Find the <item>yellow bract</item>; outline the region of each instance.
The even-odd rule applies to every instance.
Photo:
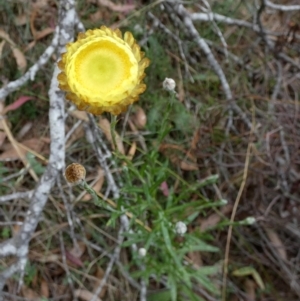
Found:
[[[138,100],[140,94],[145,91],[146,85],[142,82],[145,75],[144,70],[150,63],[149,59],[144,58],[144,53],[140,51],[140,47],[135,41],[131,33],[126,31],[123,38],[119,29],[113,30],[103,26],[99,29],[89,30],[87,32],[79,34],[76,42],[67,44],[67,51],[63,53],[58,65],[62,72],[58,75],[59,87],[66,92],[66,98],[74,103],[79,110],[84,110],[96,115],[106,111],[116,115],[126,110],[129,105]]]

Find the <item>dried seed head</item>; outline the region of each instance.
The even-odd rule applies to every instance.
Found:
[[[172,92],[176,92],[174,90],[176,86],[176,85],[175,81],[171,78],[165,78],[165,80],[163,82],[163,88],[168,91]]]
[[[68,165],[65,171],[64,175],[67,181],[68,182],[73,185],[77,185],[81,183],[85,180],[86,172],[85,167],[78,163],[73,163],[69,165]]]

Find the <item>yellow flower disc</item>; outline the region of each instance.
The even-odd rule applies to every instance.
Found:
[[[63,53],[58,65],[62,72],[58,75],[59,87],[63,90],[67,92],[66,98],[71,101],[77,106],[79,110],[84,110],[96,115],[106,111],[116,115],[126,110],[129,105],[138,100],[140,94],[145,91],[146,85],[142,82],[145,75],[144,70],[149,64],[149,59],[145,58],[143,53],[130,32],[126,32],[123,38],[119,29],[113,30],[103,26],[99,29],[89,30],[85,33],[80,33],[76,42],[67,44],[67,52]]]

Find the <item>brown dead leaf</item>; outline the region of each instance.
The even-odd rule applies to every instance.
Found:
[[[38,11],[42,9],[44,7],[37,7],[33,9],[32,9],[30,17],[30,26],[33,37],[35,41],[36,41],[54,32],[54,28],[52,28],[48,27],[40,31],[38,31],[35,27],[34,23],[36,18],[38,14]]]
[[[21,128],[17,134],[16,137],[17,140],[21,140],[32,128],[33,124],[32,122],[26,122]]]
[[[92,186],[93,188],[96,192],[100,192],[103,185],[105,179],[104,174],[105,176],[103,169],[99,168],[98,170],[98,174],[97,178],[98,178],[94,185]],[[89,194],[85,194],[83,198],[82,197],[83,201],[88,201],[92,199],[92,196]]]
[[[133,122],[129,119],[128,122],[128,124],[133,133],[136,135],[144,151],[148,150],[147,149],[147,148],[144,137],[141,135],[139,133],[136,127]]]
[[[83,125],[81,124],[80,124],[71,135],[67,141],[66,145],[66,149],[67,149],[76,141],[85,136],[83,135],[85,134],[83,129]]]
[[[170,149],[179,150],[179,151],[184,153],[185,151],[184,147],[174,144],[167,143],[163,143],[162,145],[161,143],[160,150],[160,151],[164,152],[170,150]]]
[[[35,273],[30,284],[31,288],[37,293],[39,290],[39,277],[38,273]]]
[[[216,225],[220,222],[221,218],[219,214],[213,213],[215,214],[210,215],[208,218],[201,222],[200,230],[203,231]]]
[[[38,9],[32,9],[30,17],[30,24],[31,32],[35,40],[36,40],[37,32],[37,31],[34,25],[34,22],[37,16],[38,11],[36,10]]]
[[[10,46],[11,49],[15,58],[19,69],[23,72],[24,72],[27,66],[27,61],[22,51],[16,47],[14,46]]]
[[[76,297],[84,301],[89,301],[93,298],[94,294],[88,291],[89,290],[81,289],[76,289],[74,292],[75,297]],[[95,301],[103,301],[100,298],[96,297]]]
[[[60,261],[61,259],[61,255],[59,254],[50,253],[48,254],[42,254],[38,252],[32,251],[30,251],[29,255],[29,259],[35,260],[35,261],[43,263],[55,263]]]
[[[28,18],[26,14],[22,14],[17,16],[14,18],[14,24],[17,26],[22,26],[26,24],[27,22],[27,18]]]
[[[24,284],[21,289],[22,296],[30,300],[34,300],[39,301],[40,299],[38,294],[31,289],[27,287]]]
[[[36,32],[36,35],[35,40],[37,40],[41,39],[54,32],[54,29],[49,27],[46,28],[40,31]]]
[[[179,165],[184,157],[185,151],[185,149],[181,146],[173,144],[169,144],[165,143],[167,144],[162,144],[159,149],[174,165]]]
[[[176,96],[177,96],[178,99],[182,104],[185,98],[185,93],[183,81],[181,69],[181,65],[177,59],[177,64],[178,77],[177,88],[178,92]]]
[[[136,142],[133,142],[128,152],[127,156],[129,160],[132,160],[136,152],[137,146]]]
[[[218,213],[213,213],[206,219],[201,221],[200,224],[200,230],[203,231],[204,231],[209,228],[213,227],[219,223],[222,218],[221,215],[217,214]],[[231,204],[227,204],[227,205],[221,208],[222,215],[223,214],[225,215],[232,211],[232,206]]]
[[[147,117],[144,111],[141,107],[137,107],[136,110],[136,111],[131,117],[131,119],[135,125],[138,129],[142,129],[146,127],[145,126],[147,122]]]
[[[28,44],[24,49],[24,53],[25,53],[31,49],[36,45],[36,40],[34,40]]]
[[[21,226],[20,224],[14,224],[12,228],[13,231],[12,232],[13,236],[16,236],[20,230]]]
[[[103,269],[98,266],[97,265],[97,269],[95,275],[95,277],[99,280],[95,281],[94,286],[93,292],[95,293],[95,292],[100,284],[102,280],[105,273]],[[97,297],[103,298],[105,296],[107,288],[107,285],[105,285],[102,290],[99,296]]]
[[[192,150],[196,150],[199,146],[199,142],[201,139],[201,133],[200,129],[197,129],[194,133],[191,143],[191,148]]]
[[[49,296],[49,287],[47,281],[43,278],[41,282],[40,289],[40,293],[42,298],[43,297],[48,298]]]
[[[20,155],[12,144],[10,144],[6,147],[4,152],[0,155],[0,160],[10,160],[12,161],[21,159],[20,156],[21,153],[21,156],[25,157],[27,150],[21,147],[19,149]],[[41,152],[42,149],[45,145],[45,141],[42,139],[33,138],[31,139],[25,140],[19,143],[20,144],[38,153]]]
[[[89,121],[88,118],[87,112],[83,111],[75,110],[73,111],[71,111],[70,114],[71,115],[76,118],[80,120],[88,122]]]
[[[135,9],[135,5],[133,4],[127,4],[123,5],[115,4],[112,2],[108,0],[98,0],[98,5],[101,5],[106,7],[114,11],[123,13],[127,13]]]
[[[19,15],[15,17],[14,22],[16,26],[22,26],[26,24],[27,22],[27,16],[24,14],[20,15]]]
[[[189,171],[194,171],[199,169],[198,165],[195,163],[185,160],[184,160],[180,162],[180,167],[182,170]]]
[[[2,55],[4,44],[5,46],[6,41],[2,41],[0,44],[0,60]]]
[[[15,45],[14,46],[16,45],[12,39],[10,38],[9,34],[7,34],[4,30],[0,29],[0,38],[1,38],[7,42],[11,45]]]
[[[7,33],[1,29],[0,30],[0,37],[10,44],[10,47],[16,60],[18,67],[21,71],[23,71],[25,70],[27,66],[27,62],[25,57],[21,50],[18,48],[17,47],[17,46]]]
[[[4,128],[3,123],[0,123],[0,149],[1,147],[2,146],[4,142],[6,137],[6,133]],[[0,101],[0,117],[1,115],[1,114],[4,109],[4,103]]]
[[[193,263],[193,268],[196,268],[197,269],[201,267],[202,265],[203,267],[203,263],[201,255],[202,254],[198,251],[192,251],[194,252],[189,252],[188,254],[188,258],[190,258],[192,263]]]
[[[96,22],[99,20],[103,19],[103,13],[101,9],[99,9],[99,10],[92,14],[90,14],[90,17],[91,21]]]
[[[275,250],[281,258],[282,259],[286,261],[287,260],[287,256],[286,249],[279,236],[274,230],[270,228],[264,227],[264,229],[273,246]]]
[[[194,162],[195,158],[181,146],[175,144],[171,144],[165,143],[160,146],[160,150],[165,156],[169,158],[174,165],[179,165],[182,170],[191,171],[197,170],[199,169],[198,165]]]
[[[51,291],[55,292],[55,296],[62,296],[64,295],[69,296],[67,295],[71,296],[72,293],[71,290],[68,285],[64,284],[63,285],[57,284],[53,282],[51,284]],[[65,298],[63,299],[59,299],[61,300],[68,301],[72,300],[69,298]],[[41,299],[40,301],[42,301]],[[54,299],[55,301],[55,298]]]
[[[34,10],[39,10],[47,8],[48,4],[49,5],[48,1],[50,0],[39,0],[35,1],[31,1],[31,8]]]
[[[76,258],[81,258],[81,257],[84,253],[86,250],[86,244],[84,242],[80,241],[77,244],[77,246],[75,246],[68,252],[74,256],[78,257]]]
[[[251,301],[255,301],[255,290],[256,286],[255,282],[249,279],[246,279],[244,284],[245,288],[245,292],[247,296],[247,300]]]
[[[110,123],[107,118],[100,117],[99,124],[99,125],[107,139],[112,145],[112,146],[114,150],[113,140],[111,131],[111,127]],[[115,136],[116,144],[118,150],[123,156],[125,153],[125,152],[122,140],[120,136],[119,136],[117,132],[115,132]]]
[[[25,167],[29,167],[29,173],[33,179],[37,182],[39,181],[38,177],[35,172],[30,166],[30,164],[27,159],[24,152],[24,148],[26,148],[26,146],[24,146],[16,141],[11,132],[6,120],[4,118],[0,120],[0,121],[2,124],[4,130],[10,143],[9,145],[12,149],[17,155],[17,156],[22,162]],[[8,156],[10,156],[9,153]]]
[[[75,267],[82,267],[84,266],[83,263],[80,258],[77,257],[72,254],[71,254],[67,249],[65,253],[68,264],[69,264]]]

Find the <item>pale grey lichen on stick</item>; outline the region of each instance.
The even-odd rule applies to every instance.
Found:
[[[29,243],[38,223],[52,187],[53,187],[57,176],[64,166],[65,157],[64,142],[65,138],[64,133],[64,99],[63,93],[59,90],[57,81],[58,67],[56,66],[53,74],[49,92],[49,100],[50,104],[49,113],[50,139],[51,138],[49,162],[45,171],[35,189],[23,224],[19,232],[11,239],[5,242],[0,245],[0,256],[5,256],[14,255],[18,258],[16,263],[9,267],[0,274],[0,292],[2,290],[7,278],[17,271],[21,272],[19,287],[22,285],[22,278],[27,260],[28,248]],[[3,98],[23,85],[31,76],[32,79],[42,63],[45,64],[59,44],[60,46],[59,52],[62,52],[64,47],[67,42],[72,40],[74,36],[74,22],[76,13],[74,8],[75,4],[74,0],[60,0],[59,4],[60,10],[58,24],[54,38],[51,45],[47,49],[36,64],[22,77],[18,80],[10,83],[4,88],[0,90],[0,98]],[[65,35],[60,35],[63,28]],[[64,9],[67,7],[71,8],[68,10]],[[4,299],[0,295],[0,300]]]
[[[3,203],[13,200],[20,199],[27,199],[31,197],[33,193],[33,191],[27,191],[25,192],[19,192],[13,193],[8,195],[0,196],[0,204]]]
[[[274,4],[273,2],[266,0],[265,1],[266,6],[267,6],[273,9],[287,12],[288,11],[295,11],[300,10],[300,5],[286,5]]]

